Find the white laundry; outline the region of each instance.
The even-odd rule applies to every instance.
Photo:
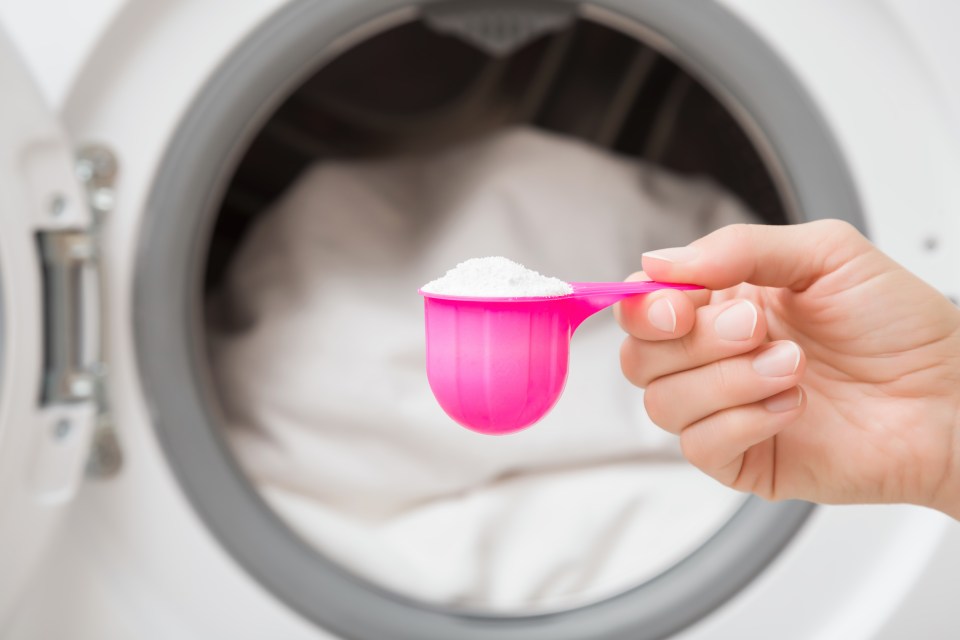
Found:
[[[439,153],[382,160],[325,162],[310,168],[254,228],[230,269],[225,287],[211,302],[210,355],[230,428],[227,435],[240,461],[271,505],[305,538],[342,565],[372,581],[417,598],[493,610],[542,609],[599,598],[646,580],[699,546],[743,500],[684,463],[675,438],[654,427],[643,412],[642,393],[622,379],[618,355],[623,335],[608,312],[589,319],[573,339],[569,381],[563,398],[546,419],[523,433],[502,437],[481,436],[455,425],[435,403],[425,377],[422,304],[416,289],[451,265],[477,255],[505,255],[565,281],[616,280],[639,268],[642,251],[683,244],[723,224],[750,220],[741,205],[707,181],[681,179],[568,138],[517,128]]]

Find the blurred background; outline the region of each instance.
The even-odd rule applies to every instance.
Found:
[[[29,5],[0,1],[0,192],[0,465],[0,636],[14,638],[642,638],[950,638],[960,622],[950,600],[960,567],[960,530],[944,516],[913,507],[826,507],[797,502],[769,503],[722,487],[683,461],[676,439],[649,422],[641,395],[619,373],[620,331],[609,312],[589,319],[573,341],[567,391],[546,420],[517,435],[490,438],[465,430],[442,413],[426,383],[420,286],[467,258],[499,254],[566,281],[618,281],[638,269],[643,251],[681,245],[729,223],[793,224],[825,216],[846,218],[902,263],[956,299],[960,150],[960,89],[951,25],[960,21],[957,5],[945,1],[809,2],[618,0],[590,3],[247,0],[231,4],[102,0],[81,5],[45,0]]]

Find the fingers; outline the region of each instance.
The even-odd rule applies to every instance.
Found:
[[[721,304],[703,306],[694,310],[695,320],[688,334],[675,340],[650,341],[628,336],[621,348],[621,366],[624,374],[633,384],[645,388],[653,381],[663,376],[693,369],[715,361],[751,352],[762,343],[766,334],[766,324],[764,316],[753,302],[746,300],[733,300]],[[630,331],[646,331],[645,327],[630,327]]]
[[[799,225],[775,226],[737,224],[724,227],[685,247],[665,249],[645,253],[642,260],[645,273],[654,280],[700,284],[710,289],[724,289],[743,282],[764,286],[785,287],[801,292],[822,276],[834,271],[857,256],[872,250],[872,245],[850,224],[836,220],[822,220]]]
[[[762,483],[770,484],[768,478],[774,467],[775,448],[770,440],[792,423],[805,410],[806,396],[801,387],[795,386],[763,401],[718,412],[684,429],[680,434],[680,443],[684,456],[695,466],[724,484],[742,490],[754,491],[761,495],[769,495],[773,492],[769,486],[757,486]],[[769,459],[754,461],[754,477],[744,473],[746,457],[752,453]],[[764,470],[763,474],[756,474],[755,470]]]
[[[653,341],[670,339],[686,335],[692,329],[695,319],[695,309],[709,301],[710,291],[700,290],[687,292],[667,289],[644,295],[631,296],[615,306],[614,313],[617,320],[626,332],[640,339]],[[638,272],[628,277],[626,281],[650,280],[643,272]]]
[[[665,430],[676,434],[693,424],[723,410],[758,402],[792,388],[798,384],[805,368],[804,354],[797,344],[789,341],[781,341],[764,345],[749,354],[720,360],[697,368],[659,378],[650,383],[644,396],[646,410],[652,421]]]

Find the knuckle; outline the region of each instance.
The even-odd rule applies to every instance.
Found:
[[[648,374],[643,366],[644,360],[642,356],[642,341],[628,335],[621,345],[620,356],[621,371],[627,380],[636,386],[642,388],[646,387],[650,382]]]
[[[728,234],[735,240],[746,240],[751,236],[752,230],[752,225],[745,223],[736,223],[727,226],[726,229]]]
[[[723,458],[728,448],[719,446],[718,437],[723,438],[724,434],[731,433],[734,428],[733,422],[737,412],[725,411],[716,414],[692,428],[685,429],[680,435],[680,444],[683,455],[691,464],[708,473],[715,472],[730,461]]]
[[[743,223],[735,223],[722,228],[719,232],[723,234],[723,241],[729,248],[733,249],[751,246],[754,234],[754,225]]]
[[[698,428],[687,428],[682,431],[679,436],[679,441],[682,454],[693,466],[705,471],[711,469],[711,456],[709,447],[705,446],[702,430]]]
[[[862,235],[856,227],[847,221],[839,219],[826,219],[815,222],[827,238],[829,238],[844,242],[862,238]]]
[[[653,382],[646,387],[644,394],[644,407],[648,415],[653,422],[664,429],[668,428],[667,421],[666,406],[662,391],[664,385]]]
[[[812,224],[819,224],[817,238],[820,247],[817,256],[817,270],[823,273],[830,270],[838,265],[851,260],[856,256],[872,249],[871,243],[862,235],[858,229],[848,222],[837,219],[820,220]]]
[[[732,359],[723,359],[714,362],[712,366],[715,374],[713,375],[715,388],[718,397],[729,397],[735,390],[736,382],[741,376],[737,375],[735,363]]]
[[[700,360],[700,356],[696,339],[693,335],[688,335],[674,341],[678,346],[682,359],[683,363],[695,363]]]

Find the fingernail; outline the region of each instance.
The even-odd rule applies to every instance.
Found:
[[[741,341],[749,339],[753,336],[758,320],[758,313],[756,308],[751,302],[743,300],[724,310],[715,320],[714,327],[717,334],[720,338],[730,341]]]
[[[803,400],[803,392],[800,386],[796,387],[766,399],[763,403],[765,408],[769,411],[775,413],[786,412],[795,409],[800,406]]]
[[[768,377],[779,377],[791,375],[796,372],[800,361],[800,349],[794,342],[786,341],[777,344],[761,353],[755,357],[752,364],[753,368],[758,374]]]
[[[664,332],[671,333],[675,331],[677,323],[677,316],[674,307],[669,299],[661,298],[653,302],[649,308],[647,313],[650,324],[657,329]]]
[[[661,249],[650,252],[646,252],[642,254],[643,257],[661,260],[670,263],[679,263],[691,261],[696,258],[698,254],[698,250],[692,247],[676,247]]]

